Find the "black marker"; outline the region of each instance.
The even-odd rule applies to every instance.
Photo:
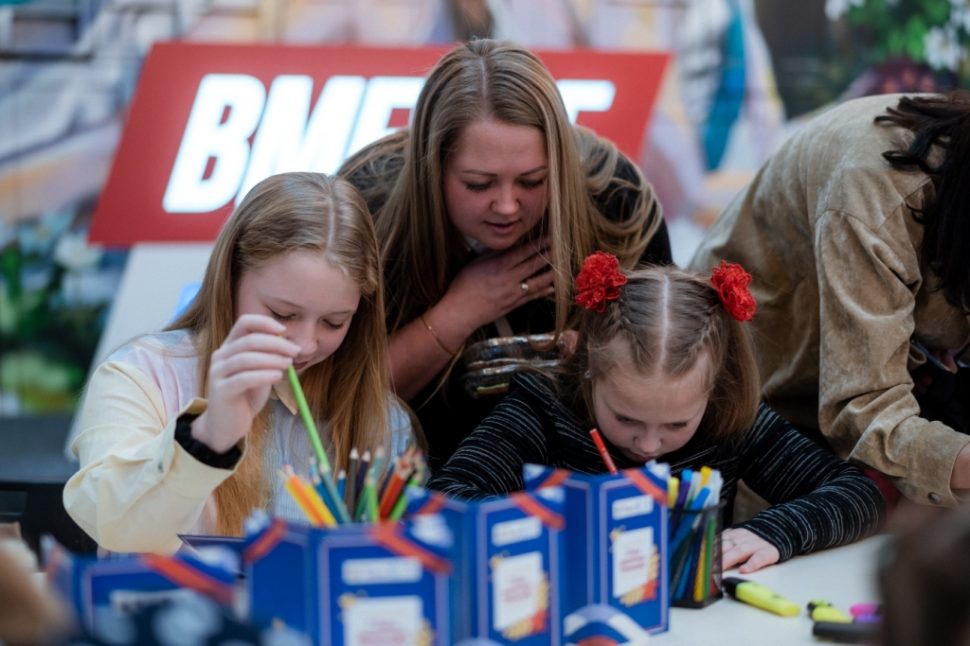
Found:
[[[879,623],[850,623],[819,621],[813,624],[812,634],[817,637],[840,643],[875,643],[879,636]]]

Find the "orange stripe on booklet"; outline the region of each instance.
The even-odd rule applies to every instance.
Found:
[[[458,593],[455,603],[460,605],[455,632],[459,639],[485,640],[489,643],[514,643],[520,646],[535,646],[564,643],[562,635],[562,584],[565,577],[562,559],[562,541],[564,522],[562,511],[562,490],[556,486],[538,491],[518,492],[481,501],[464,501],[435,492],[418,490],[409,495],[406,517],[416,519],[431,510],[445,519],[456,538],[455,574]]]
[[[668,628],[669,608],[666,570],[667,538],[667,483],[669,468],[665,465],[652,462],[640,468],[618,471],[614,474],[586,474],[532,464],[524,466],[524,479],[527,490],[540,489],[550,482],[557,482],[565,494],[563,512],[567,528],[563,534],[564,560],[571,571],[565,579],[562,615],[582,616],[598,607],[607,606],[624,615],[648,632],[663,632]]]

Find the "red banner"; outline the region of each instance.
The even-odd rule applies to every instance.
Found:
[[[91,242],[122,246],[148,241],[181,242],[212,240],[238,200],[258,181],[271,174],[297,169],[333,173],[347,156],[377,138],[406,124],[427,72],[449,48],[400,48],[253,46],[167,43],[155,45],[147,58],[113,165],[90,229]],[[585,51],[537,52],[556,78],[571,119],[600,132],[636,160],[668,57],[661,53],[608,53]]]

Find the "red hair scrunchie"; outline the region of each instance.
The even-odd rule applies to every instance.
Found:
[[[619,299],[620,287],[627,283],[627,278],[620,269],[618,260],[613,254],[597,251],[586,258],[576,279],[576,285],[577,293],[574,301],[586,309],[600,313],[604,312],[608,301],[613,301]]]
[[[756,300],[748,289],[753,277],[738,264],[721,260],[720,264],[713,269],[710,279],[711,284],[717,292],[724,307],[733,318],[740,322],[746,322],[753,319],[756,309]]]

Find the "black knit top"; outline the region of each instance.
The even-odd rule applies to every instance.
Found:
[[[705,465],[720,471],[724,480],[720,499],[725,502],[725,518],[730,519],[739,479],[773,505],[740,525],[765,539],[779,550],[781,559],[855,541],[874,531],[885,514],[885,503],[874,483],[857,468],[805,437],[765,405],[761,405],[752,428],[740,437],[716,444],[707,441],[700,430],[684,447],[662,457],[675,475],[686,468],[697,469]],[[537,463],[587,473],[605,472],[604,464],[590,438],[585,413],[577,413],[563,403],[552,382],[539,374],[519,374],[513,378],[510,392],[461,445],[448,462],[430,481],[428,487],[459,497],[473,499],[520,490],[523,486],[522,468],[525,463]],[[608,444],[615,464],[620,469],[639,466]]]

